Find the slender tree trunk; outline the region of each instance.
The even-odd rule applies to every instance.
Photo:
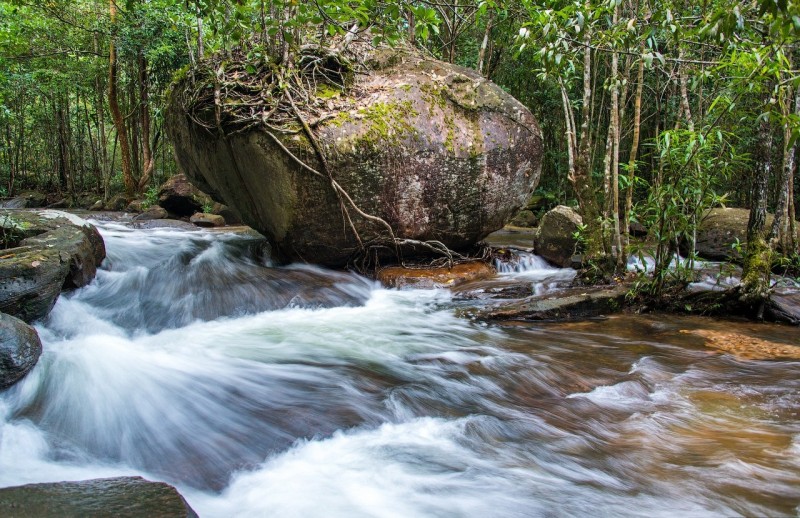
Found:
[[[131,152],[126,125],[119,106],[118,79],[118,62],[117,57],[115,35],[112,34],[109,47],[109,82],[108,89],[109,105],[113,122],[117,132],[121,156],[123,178],[126,194],[132,197],[136,190],[136,186],[133,176],[131,160]],[[112,31],[116,23],[117,11],[115,0],[109,0],[109,8]]]
[[[764,303],[769,295],[769,279],[771,268],[770,249],[765,239],[765,227],[766,223],[768,187],[772,168],[771,152],[772,144],[772,134],[770,120],[764,116],[759,123],[756,163],[751,192],[751,205],[747,231],[747,248],[745,254],[743,266],[742,291],[742,299],[755,307],[759,318],[762,316]]]
[[[685,116],[687,123],[687,128],[693,133],[695,129],[688,96],[687,77],[685,70],[685,65],[682,63],[678,63],[678,69],[680,93],[681,105],[681,110]],[[684,56],[680,49],[678,55],[680,60]]]
[[[140,96],[139,94],[142,138],[143,160],[143,170],[138,185],[138,192],[142,192],[151,181],[154,167],[154,154],[150,143],[151,123],[149,108],[149,78],[147,68],[147,61],[143,53],[140,51],[138,60],[139,70],[139,78]]]
[[[486,77],[485,68],[486,57],[493,25],[494,15],[493,11],[490,11],[486,24],[482,42],[480,47],[478,61],[478,72]]]
[[[591,173],[590,122],[592,95],[592,78],[591,25],[587,22],[583,30],[584,55],[583,88],[580,135],[574,160],[574,164],[570,171],[569,178],[575,191],[580,207],[584,223],[587,229],[585,254],[588,261],[600,261],[604,260],[602,227],[600,219],[601,214],[596,195],[597,195]],[[587,0],[585,4],[586,13],[591,11],[591,2]]]
[[[630,222],[632,210],[634,185],[636,166],[636,162],[640,138],[641,122],[641,113],[643,86],[644,80],[644,59],[639,59],[637,74],[637,83],[634,102],[634,110],[633,133],[631,147],[628,164],[628,184],[626,192],[624,232],[629,239],[630,233]]]
[[[783,124],[783,143],[782,166],[778,175],[778,180],[777,184],[778,194],[773,222],[769,234],[769,242],[772,249],[781,249],[785,252],[788,244],[788,204],[789,184],[793,180],[792,175],[794,164],[794,149],[789,144],[792,129],[788,121]],[[784,93],[783,113],[784,119],[787,119],[791,110],[791,91]]]
[[[203,25],[203,21],[201,9],[198,1],[195,1],[195,10],[197,30],[198,31],[197,38],[197,59],[202,60],[205,54],[204,47]],[[111,0],[112,2],[115,0]]]
[[[622,246],[620,224],[619,181],[619,164],[620,130],[619,82],[619,54],[615,52],[612,55],[611,122],[613,128],[612,137],[612,203],[613,241],[615,250],[613,254],[617,269],[621,270],[625,265],[625,254]],[[619,9],[619,3],[615,3],[612,21],[614,27],[618,25]]]

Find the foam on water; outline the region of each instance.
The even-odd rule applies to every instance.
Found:
[[[35,369],[20,383],[0,394],[0,486],[135,474],[175,484],[202,516],[343,516],[571,516],[592,513],[611,516],[694,516],[786,514],[800,504],[800,467],[797,454],[800,426],[791,411],[800,408],[799,364],[783,363],[742,366],[731,359],[677,346],[654,323],[627,338],[590,329],[537,326],[506,328],[478,325],[455,315],[448,290],[386,290],[359,276],[306,266],[272,268],[260,242],[247,238],[201,232],[136,231],[110,225],[103,229],[110,257],[93,284],[59,300],[49,318],[37,325],[45,350]],[[559,279],[564,273],[530,256],[502,275]]]

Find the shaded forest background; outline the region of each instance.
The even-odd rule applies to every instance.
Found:
[[[131,198],[153,196],[154,188],[177,172],[161,117],[171,81],[203,57],[241,47],[254,65],[279,64],[302,45],[359,37],[380,45],[415,44],[437,58],[478,70],[528,106],[541,122],[545,140],[544,171],[535,199],[540,209],[560,203],[579,206],[585,222],[586,257],[603,262],[601,269],[609,272],[623,263],[630,222],[639,222],[653,232],[659,259],[669,262],[681,238],[690,240],[705,209],[722,204],[751,208],[751,226],[773,250],[796,255],[795,207],[797,200],[796,140],[800,132],[800,82],[798,78],[800,6],[788,0],[686,2],[669,0],[646,1],[458,0],[400,1],[166,0],[2,0],[0,12],[0,195],[9,196],[30,189],[55,193],[77,207],[89,192],[107,199],[121,191]],[[771,229],[764,226],[767,209],[777,215]]]

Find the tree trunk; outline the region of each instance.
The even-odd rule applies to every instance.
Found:
[[[138,185],[138,192],[141,193],[151,181],[154,167],[154,153],[150,142],[151,126],[151,122],[149,110],[149,78],[147,70],[147,60],[141,51],[138,58],[140,96],[139,94],[140,108],[140,114],[142,137],[142,173]]]
[[[486,56],[493,25],[494,15],[493,11],[490,11],[486,24],[482,42],[480,48],[478,60],[478,66],[477,68],[478,72],[486,77],[488,77],[485,71]]]
[[[644,79],[644,59],[639,59],[637,74],[637,84],[634,102],[634,110],[633,133],[631,147],[628,164],[628,184],[626,192],[624,233],[629,237],[630,233],[630,221],[632,210],[634,185],[636,165],[640,137],[642,96]]]
[[[115,35],[112,34],[109,46],[109,83],[108,87],[109,105],[113,122],[117,132],[121,157],[123,178],[126,194],[133,197],[136,189],[136,184],[133,177],[131,161],[131,152],[126,125],[120,109],[118,95],[118,63],[117,59]],[[117,10],[115,0],[109,0],[109,8],[110,18],[113,30],[116,24]]]
[[[759,124],[756,163],[751,192],[751,206],[747,232],[747,247],[744,259],[742,285],[742,300],[756,308],[759,317],[763,312],[764,303],[769,295],[769,278],[771,269],[770,250],[765,238],[765,226],[767,210],[767,199],[768,187],[772,166],[771,154],[772,140],[771,124],[767,117],[763,117]]]

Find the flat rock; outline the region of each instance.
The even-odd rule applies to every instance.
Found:
[[[0,313],[0,390],[7,388],[22,379],[35,365],[42,351],[42,344],[35,329],[21,320],[4,313]]]
[[[401,288],[431,289],[457,286],[464,283],[493,276],[496,272],[494,268],[485,262],[475,262],[456,264],[451,267],[412,268],[396,266],[384,268],[377,273],[377,280],[386,287]]]
[[[573,288],[550,294],[530,297],[521,300],[486,308],[464,311],[465,316],[484,321],[503,321],[514,320],[537,321],[554,321],[577,320],[602,316],[618,312],[624,308],[625,298],[630,288],[624,284],[610,287]]]
[[[26,485],[0,489],[0,515],[7,518],[88,517],[169,518],[194,518],[198,516],[175,488],[165,483],[148,481],[140,477],[119,477],[72,482],[63,482]]]

